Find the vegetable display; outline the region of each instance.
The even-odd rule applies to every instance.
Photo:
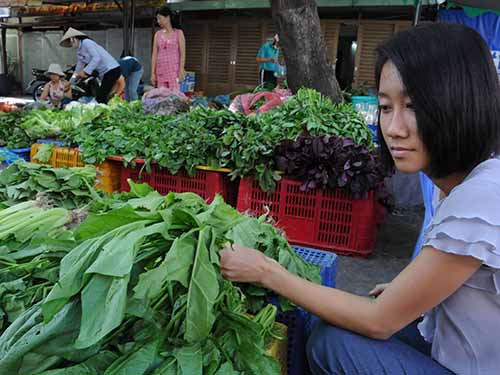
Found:
[[[350,139],[345,139],[329,136],[301,136],[295,141],[286,141],[278,148],[275,157],[277,167],[290,177],[303,182],[302,189],[307,190],[324,187],[333,188],[342,188],[347,190],[355,197],[359,197],[364,193],[373,190],[382,182],[385,175],[377,154],[363,146],[355,143]]]
[[[275,259],[291,271],[314,282],[320,282],[318,267],[305,263],[291,248],[279,232],[263,219],[244,216],[229,206],[218,195],[209,206],[197,195],[190,193],[160,195],[147,186],[131,183],[131,193],[103,199],[91,208],[94,212],[80,225],[52,238],[72,245],[71,250],[64,249],[65,254],[58,265],[58,278],[44,284],[46,297],[33,299],[34,304],[19,314],[0,336],[0,374],[81,374],[84,370],[91,374],[280,374],[280,365],[266,353],[266,345],[273,336],[280,337],[273,327],[277,308],[266,304],[266,291],[254,285],[240,285],[222,279],[219,268],[219,249],[227,242],[254,247]],[[21,251],[35,253],[33,242]],[[16,257],[16,249],[10,251],[10,257]],[[283,309],[291,305],[282,300]]]
[[[71,209],[84,206],[94,199],[97,194],[94,190],[96,175],[96,170],[94,166],[90,165],[79,168],[62,168],[58,169],[44,165],[29,163],[22,161],[17,161],[0,172],[0,201],[8,205],[12,205],[27,200],[32,200],[41,194],[51,203],[64,208]]]
[[[172,193],[162,196],[146,184],[137,184],[129,180],[130,192],[111,195],[95,192],[96,167],[54,169],[46,165],[16,162],[0,172],[0,374],[19,375],[262,375],[279,375],[281,371],[279,363],[266,352],[272,339],[283,339],[283,334],[276,327],[277,307],[269,303],[268,291],[258,285],[233,283],[220,276],[219,251],[228,243],[257,249],[293,273],[312,282],[321,283],[319,268],[303,261],[266,217],[251,217],[240,213],[216,196],[209,205],[195,193]],[[198,106],[185,113],[174,115],[145,114],[141,102],[128,103],[115,98],[107,105],[90,106],[73,103],[65,111],[35,110],[0,116],[0,136],[8,147],[29,144],[38,138],[57,137],[68,145],[78,147],[83,161],[90,165],[100,163],[110,156],[122,156],[126,164],[143,158],[146,170],[154,163],[174,174],[183,169],[192,175],[200,165],[231,169],[231,178],[251,176],[258,179],[263,190],[271,192],[280,176],[277,169],[302,182],[305,190],[321,187],[345,188],[356,197],[374,189],[383,177],[368,127],[350,104],[335,104],[313,90],[303,89],[272,110],[248,115]],[[46,144],[38,148],[35,160],[49,161],[54,145]],[[295,308],[291,302],[280,297],[279,306],[285,312]]]
[[[269,111],[247,116],[224,109],[219,110],[197,106],[188,112],[175,115],[161,115],[145,114],[141,102],[128,103],[115,98],[107,105],[88,106],[76,104],[66,111],[46,110],[33,110],[20,119],[20,127],[33,139],[57,135],[69,145],[78,146],[81,151],[83,161],[90,164],[101,163],[109,156],[123,156],[125,163],[133,163],[136,158],[145,160],[146,171],[154,163],[174,174],[183,169],[192,175],[198,165],[206,165],[213,168],[228,168],[232,170],[231,177],[256,177],[264,191],[270,192],[274,190],[276,181],[281,177],[275,172],[283,166],[276,163],[276,154],[283,144],[294,142],[301,136],[321,137],[326,136],[348,139],[370,152],[374,147],[370,131],[363,119],[356,111],[352,104],[336,104],[316,91],[303,88],[279,106]],[[326,178],[329,182],[324,184],[325,176],[307,179],[309,188],[315,185],[346,186],[345,176],[338,184],[332,184],[333,177]],[[370,188],[373,183],[355,182],[352,191],[357,192],[365,187]],[[297,171],[284,169],[296,177]],[[306,174],[317,175],[317,171],[309,170]],[[308,168],[311,163],[305,163],[300,169]],[[40,151],[38,158],[47,157]],[[362,149],[353,147],[353,153]],[[360,169],[355,174],[360,177]]]

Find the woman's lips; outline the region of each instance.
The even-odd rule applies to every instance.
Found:
[[[401,147],[391,147],[390,149],[393,156],[397,158],[401,158],[407,156],[410,152],[414,151],[413,149]]]

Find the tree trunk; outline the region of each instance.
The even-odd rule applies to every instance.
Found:
[[[273,20],[278,31],[287,69],[287,79],[289,87],[294,93],[302,87],[312,88],[331,98],[335,102],[340,102],[342,98],[340,88],[335,76],[333,67],[328,62],[326,50],[322,35],[319,16],[315,0],[270,0]]]

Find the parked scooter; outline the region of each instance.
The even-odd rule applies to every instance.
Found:
[[[84,79],[76,81],[72,79],[75,67],[74,65],[65,70],[64,71],[65,77],[71,84],[73,94],[72,99],[77,100],[82,97],[95,97],[99,86],[99,79],[96,73]],[[46,70],[36,68],[32,68],[32,73],[33,77],[25,91],[29,94],[32,94],[34,100],[39,101],[45,85],[50,79],[46,74]]]

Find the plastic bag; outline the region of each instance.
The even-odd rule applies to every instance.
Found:
[[[239,95],[234,99],[229,108],[233,112],[239,112],[243,113],[247,115],[254,113],[260,113],[268,111],[282,104],[282,101],[279,95],[273,92],[262,92],[254,94],[245,94]],[[256,108],[255,108],[259,101],[263,100],[265,102]]]
[[[168,115],[188,111],[189,109],[189,100],[182,92],[163,87],[153,89],[144,94],[142,98],[145,113],[149,113],[163,115]]]

